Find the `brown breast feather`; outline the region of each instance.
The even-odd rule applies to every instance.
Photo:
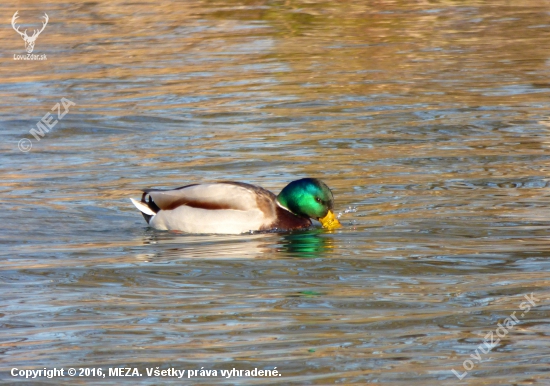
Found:
[[[276,230],[288,230],[308,228],[312,224],[310,219],[298,216],[280,207],[277,203],[277,199],[276,195],[269,191],[258,186],[237,182],[227,182],[229,183],[244,187],[254,191],[258,208],[264,213],[265,219],[265,223],[260,229],[260,231]]]
[[[273,207],[274,211],[274,218],[271,223],[267,223],[259,230],[289,230],[302,229],[310,227],[312,223],[310,219],[298,216],[294,214],[289,211],[282,208],[275,203]]]

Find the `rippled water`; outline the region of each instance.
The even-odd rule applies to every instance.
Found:
[[[146,377],[144,369],[278,369],[282,377],[195,377],[193,384],[549,384],[550,340],[549,220],[550,2],[546,1],[354,1],[332,2],[284,1],[196,1],[177,3],[109,2],[2,4],[2,65],[0,69],[1,188],[0,259],[0,381],[9,384],[23,379],[10,376],[11,369],[136,367],[145,375],[128,383],[182,383],[175,378]],[[332,232],[315,229],[303,232],[233,236],[196,236],[150,230],[128,200],[142,189],[225,179],[257,184],[277,192],[291,180],[307,176],[323,178],[334,191],[337,212],[358,208],[341,216],[344,227]],[[24,55],[24,42],[8,25],[18,6],[22,29],[38,27],[45,11],[50,22],[36,41],[35,54],[47,54],[47,61],[14,60],[12,55]],[[76,104],[39,142],[28,131],[64,97]],[[489,353],[479,352],[486,336],[514,312],[519,321]],[[125,379],[108,377],[39,379],[41,383],[114,384]],[[23,137],[31,140],[32,150],[21,153],[16,145]],[[533,293],[535,303],[527,313],[525,296]]]

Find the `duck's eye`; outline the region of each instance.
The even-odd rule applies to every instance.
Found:
[[[315,201],[319,203],[322,203],[322,201],[319,197],[315,197]]]

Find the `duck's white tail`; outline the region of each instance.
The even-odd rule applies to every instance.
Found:
[[[149,216],[154,216],[156,213],[145,204],[137,201],[132,198],[130,198],[131,202],[135,205],[135,207],[143,213]]]

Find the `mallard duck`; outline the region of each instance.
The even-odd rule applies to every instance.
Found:
[[[204,184],[193,184],[170,190],[144,189],[140,203],[132,198],[132,203],[138,208],[149,225],[160,230],[174,230],[192,233],[238,234],[251,231],[293,230],[311,227],[311,218],[318,219],[326,229],[335,229],[341,225],[333,214],[333,195],[327,185],[318,179],[305,178],[289,183],[277,196],[271,192],[258,186],[244,183],[228,181]]]

